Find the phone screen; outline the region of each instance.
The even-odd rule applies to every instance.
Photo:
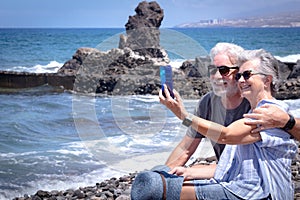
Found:
[[[166,97],[164,92],[165,88],[162,86],[165,84],[167,85],[169,92],[172,98],[174,98],[173,87],[172,71],[172,67],[169,65],[165,66],[160,66],[160,76],[162,88],[163,95]]]

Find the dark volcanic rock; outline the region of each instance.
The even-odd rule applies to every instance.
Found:
[[[155,1],[149,3],[144,1],[139,4],[135,10],[136,15],[129,17],[128,21],[125,26],[127,35],[121,35],[120,37],[119,48],[123,49],[123,48],[127,47],[145,56],[149,55],[150,57],[159,58],[163,58],[163,54],[160,47],[160,33],[159,28],[163,19],[164,15],[163,11],[160,7]]]
[[[167,64],[164,62],[159,62],[162,60],[153,59],[146,57],[140,55],[128,48],[124,49],[116,49],[106,52],[96,51],[87,56],[77,72],[74,87],[74,91],[82,93],[98,93],[112,95],[123,95],[146,94],[152,94],[154,90],[156,95],[160,86],[159,71],[159,66]]]
[[[209,56],[205,57],[196,57],[195,60],[188,60],[184,62],[180,68],[186,75],[188,77],[199,77],[197,78],[207,77],[207,65],[208,67],[211,63],[211,60]]]
[[[131,185],[133,180],[137,173],[130,173],[129,175],[125,175],[117,179],[117,178],[113,177],[107,180],[105,180],[92,186],[81,187],[76,189],[68,189],[64,191],[59,191],[55,190],[51,191],[38,190],[35,194],[31,195],[24,195],[24,197],[17,197],[13,200],[26,200],[49,199],[58,200],[73,199],[98,200],[130,200],[130,191]]]
[[[296,78],[300,76],[300,60],[298,60],[295,66],[293,66],[292,70],[289,76],[287,77],[290,78]]]
[[[131,16],[125,26],[126,28],[126,35],[120,35],[119,48],[111,50],[107,52],[91,48],[81,48],[76,51],[71,60],[67,61],[58,73],[69,75],[76,75],[74,90],[81,93],[96,93],[112,95],[152,94],[157,94],[160,87],[160,82],[158,70],[160,65],[167,65],[169,61],[167,53],[160,46],[160,33],[159,28],[164,16],[163,11],[156,2],[150,2],[142,1],[135,10],[137,15]]]
[[[77,72],[81,66],[86,57],[91,54],[98,51],[97,49],[91,48],[83,48],[84,47],[77,49],[77,50],[73,56],[70,60],[64,63],[64,64],[58,71],[59,74],[68,75],[76,75]]]
[[[150,2],[142,1],[135,9],[136,15],[132,16],[129,16],[129,19],[125,26],[127,31],[128,30],[132,30],[137,29],[141,27],[150,27],[150,28],[154,27],[159,28],[161,25],[162,19],[163,21],[164,13],[162,9],[161,9],[158,3],[154,1]]]

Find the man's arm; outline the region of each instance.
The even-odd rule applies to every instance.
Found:
[[[166,162],[166,165],[172,169],[173,168],[177,166],[184,166],[191,156],[196,150],[198,146],[201,141],[201,138],[193,138],[186,135],[185,135],[183,139],[181,141],[172,152]]]
[[[198,179],[209,179],[214,177],[215,169],[216,171],[217,164],[211,164],[209,165],[195,165],[195,166],[190,168],[180,167],[176,167],[172,169],[169,173],[178,175],[179,176],[183,176],[185,181],[189,180]]]
[[[253,110],[253,113],[249,114],[244,114],[244,117],[256,119],[257,120],[252,120],[246,121],[244,122],[248,125],[259,125],[259,127],[253,130],[254,131],[251,132],[256,133],[262,130],[270,128],[275,128],[275,127],[279,128],[283,128],[289,120],[290,117],[289,117],[288,113],[284,111],[278,107],[272,104],[266,104],[262,106]],[[292,135],[299,141],[300,141],[300,120],[299,118],[295,118],[295,123],[294,127],[290,130],[287,131]]]
[[[288,132],[292,135],[293,135],[296,140],[300,141],[300,118],[295,118],[295,122],[296,122],[294,127],[290,130]]]

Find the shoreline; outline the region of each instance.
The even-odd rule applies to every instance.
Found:
[[[110,199],[121,200],[130,200],[130,191],[132,182],[137,173],[136,171],[135,173],[131,173],[122,176],[118,178],[114,177],[104,180],[105,181],[95,183],[95,185],[91,185],[77,188],[71,188],[64,190],[53,190],[49,191],[43,190],[37,190],[35,194],[24,194],[23,197],[16,197],[12,199],[15,200],[50,199],[55,199],[59,200],[70,199],[84,199],[91,200],[89,199],[98,200]]]
[[[133,85],[126,83],[126,80],[121,78],[117,83],[113,83],[118,86],[110,91],[97,92],[96,88],[90,88],[95,92],[80,91],[82,92],[74,90],[76,83],[76,76],[70,75],[71,76],[54,73],[36,73],[22,72],[0,71],[0,94],[14,91],[30,89],[39,87],[43,88],[43,86],[49,86],[53,87],[53,91],[60,92],[69,91],[73,91],[84,94],[84,95],[93,93],[97,95],[112,96],[116,95],[120,96],[133,95],[145,95],[149,94],[154,95],[158,95],[160,84],[159,77],[146,78],[151,81],[155,84],[142,85],[136,85],[136,89],[127,90]],[[199,99],[203,95],[210,91],[210,86],[208,83],[208,78],[204,77],[186,77],[186,82],[182,81],[182,76],[173,76],[174,84],[174,88],[177,88],[182,97],[188,99]],[[300,99],[300,77],[295,78],[291,78],[284,81],[279,85],[278,91],[274,94],[275,98],[281,100],[296,99]],[[110,88],[113,84],[108,82],[102,87]],[[51,92],[52,90],[46,89],[46,91],[41,90],[41,92]],[[131,84],[135,85],[132,81]]]
[[[117,178],[113,177],[100,182],[95,183],[95,185],[69,189],[58,191],[60,190],[55,190],[49,191],[39,190],[34,194],[24,194],[23,197],[16,197],[12,200],[21,200],[44,199],[55,199],[60,200],[67,199],[104,200],[104,199],[111,200],[130,200],[131,185],[135,177],[138,172],[134,172]],[[300,199],[300,153],[299,151],[294,160],[293,160],[291,168],[292,180],[294,184],[294,200]],[[205,158],[199,158],[193,163],[189,167],[193,165],[202,164],[206,164],[215,163],[215,156]],[[298,148],[300,148],[300,142],[296,141],[298,145]]]

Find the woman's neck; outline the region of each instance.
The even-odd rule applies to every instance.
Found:
[[[272,93],[268,92],[265,91],[255,96],[251,96],[253,97],[250,99],[247,98],[250,103],[251,107],[251,111],[252,110],[257,107],[258,103],[263,100],[266,99],[274,99],[274,97],[270,94]]]

